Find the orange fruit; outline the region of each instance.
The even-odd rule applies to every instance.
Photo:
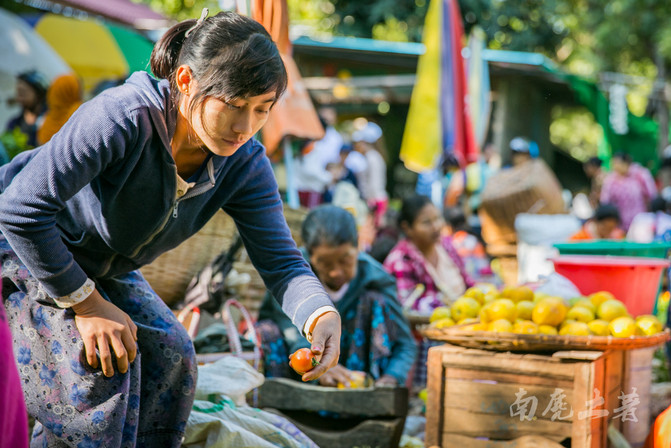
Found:
[[[591,313],[596,313],[597,307],[593,304],[589,298],[581,297],[576,297],[578,298],[571,299],[569,302],[572,308],[573,307],[580,306],[588,309],[593,312]]]
[[[447,317],[446,318],[442,318],[431,322],[430,326],[434,328],[447,328],[455,325],[455,323],[452,318]]]
[[[438,320],[446,318],[451,318],[451,312],[449,307],[445,306],[440,306],[436,308],[435,308],[432,313],[429,319],[430,324],[431,323]]]
[[[567,311],[566,319],[572,319],[578,321],[587,323],[595,319],[594,313],[589,309],[585,307],[576,305]]]
[[[556,327],[548,325],[539,325],[538,328],[538,333],[540,334],[553,335],[557,335],[558,333]]]
[[[479,314],[481,323],[489,323],[501,319],[505,319],[512,323],[514,322],[517,316],[517,308],[514,302],[509,299],[497,299],[484,305]]]
[[[513,332],[513,324],[509,320],[501,318],[503,319],[498,319],[488,324],[487,331],[494,332],[505,332],[509,333]]]
[[[605,320],[609,322],[619,317],[627,316],[628,312],[625,305],[617,299],[609,299],[604,301],[598,306],[596,315],[600,319]]]
[[[532,312],[535,305],[532,301],[527,301],[526,300],[517,302],[516,306],[517,310],[517,318],[525,320],[531,320]]]
[[[484,302],[485,298],[485,294],[480,288],[476,287],[471,287],[466,290],[463,295],[465,297],[470,297],[476,300],[481,306]]]
[[[656,316],[652,315],[643,315],[637,317],[635,321],[640,333],[646,336],[650,336],[659,333],[663,331],[663,324],[658,320]]]
[[[289,364],[298,374],[302,375],[310,370],[319,364],[315,356],[309,348],[301,348],[294,352],[289,358],[290,359]]]
[[[609,323],[609,329],[611,334],[616,337],[626,337],[635,336],[638,332],[638,328],[634,319],[628,316],[622,316],[614,319]]]
[[[568,309],[562,298],[552,297],[547,297],[547,298],[540,300],[534,307],[532,311],[532,321],[538,325],[544,325],[557,326],[563,322],[566,316]]]
[[[455,301],[452,305],[450,309],[452,315],[452,319],[458,322],[466,318],[473,318],[477,317],[480,310],[480,305],[477,300],[470,297],[466,297],[462,296]]]
[[[603,302],[607,300],[611,300],[615,299],[614,295],[611,293],[607,291],[600,291],[589,295],[589,299],[595,307],[598,307]]]
[[[513,288],[512,288],[510,292],[508,297],[515,302],[524,301],[533,301],[534,297],[534,293],[532,289],[526,286],[518,286]]]
[[[559,332],[559,335],[586,336],[591,335],[588,325],[584,322],[573,322],[569,324],[562,326]]]
[[[513,332],[519,334],[539,334],[539,328],[536,324],[529,320],[516,321],[516,322],[513,326]]]

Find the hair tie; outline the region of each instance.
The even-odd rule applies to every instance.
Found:
[[[194,30],[200,25],[202,24],[205,19],[206,19],[209,13],[209,9],[207,8],[203,8],[200,18],[197,21],[195,25],[194,25],[186,31],[185,36],[186,37],[188,37],[191,33]]]

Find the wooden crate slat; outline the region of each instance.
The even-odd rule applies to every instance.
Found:
[[[445,392],[445,408],[451,408],[487,414],[509,416],[511,405],[516,401],[516,395],[522,387],[526,393],[526,397],[535,396],[538,400],[536,416],[541,420],[541,415],[551,402],[551,397],[557,388],[568,392],[565,402],[572,408],[580,407],[581,403],[573,404],[574,396],[571,392],[572,384],[567,384],[552,386],[541,386],[529,385],[523,382],[515,383],[488,383],[459,380],[449,382]]]
[[[444,417],[446,429],[443,434],[443,439],[449,434],[458,434],[473,437],[484,437],[492,439],[505,440],[513,439],[522,435],[539,435],[558,442],[567,438],[571,437],[571,421],[535,419],[520,421],[519,417],[515,418],[503,415],[495,417],[486,414],[470,412],[451,408],[446,410]]]
[[[532,372],[536,375],[554,378],[562,378],[569,379],[573,378],[573,362],[557,358],[546,357],[544,358],[538,355],[519,355],[514,357],[507,353],[496,353],[474,350],[478,353],[469,352],[462,348],[458,351],[447,351],[443,353],[443,362],[449,362],[450,366],[468,368],[474,370],[482,370],[492,372],[527,373]]]
[[[427,446],[440,445],[442,438],[443,419],[442,404],[445,388],[445,383],[444,378],[445,370],[443,364],[443,351],[432,349],[428,350],[427,365],[427,391],[432,391],[427,396],[426,409],[425,444]]]
[[[603,360],[600,359],[590,363],[581,364],[576,370],[576,375],[573,392],[575,401],[582,400],[585,405],[580,407],[589,415],[594,409],[591,401],[594,397],[594,388],[597,387],[600,391],[601,396],[605,397],[603,393]],[[579,411],[574,411],[574,420],[571,437],[572,447],[579,448],[587,448],[589,447],[598,448],[606,446],[607,429],[608,418],[601,419],[579,418]],[[601,428],[605,422],[606,427]]]
[[[619,422],[622,432],[624,436],[633,448],[639,448],[643,446],[650,428],[650,386],[652,382],[652,361],[656,347],[650,347],[626,351],[623,358],[623,376],[620,393],[630,395],[635,387],[640,401],[633,416],[639,421],[634,421],[629,419],[625,420],[621,417],[622,413],[620,412],[615,420]],[[618,406],[623,405],[620,402]]]
[[[571,379],[536,376],[529,374],[502,372],[496,372],[480,370],[476,370],[463,368],[455,368],[451,366],[445,370],[445,377],[448,381],[457,380],[473,380],[492,381],[504,383],[517,383],[542,386],[551,386],[555,385],[560,388],[571,388],[573,383]]]

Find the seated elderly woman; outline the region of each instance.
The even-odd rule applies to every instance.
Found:
[[[339,365],[331,369],[319,378],[319,384],[326,386],[336,386],[338,382],[346,384],[355,377],[354,372],[363,372],[373,377],[376,386],[389,386],[404,385],[416,355],[416,347],[396,296],[396,281],[383,268],[381,264],[365,253],[358,251],[358,235],[354,218],[347,210],[331,205],[322,205],[312,210],[306,217],[302,226],[302,237],[304,246],[301,251],[330,296],[342,319],[341,352]],[[266,376],[298,377],[293,374],[288,365],[288,355],[299,348],[310,346],[306,339],[301,336],[275,300],[267,293],[260,310],[258,328],[263,344]]]

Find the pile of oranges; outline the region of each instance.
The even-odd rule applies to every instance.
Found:
[[[576,297],[568,301],[561,298],[538,293],[526,286],[507,287],[500,291],[491,285],[484,284],[470,288],[450,306],[437,307],[430,316],[430,325],[437,328],[443,328],[459,325],[460,329],[470,331],[483,331],[525,334],[540,334],[585,336],[589,335],[622,337],[641,336],[650,336],[663,331],[663,325],[654,315],[643,315],[635,318],[630,315],[624,303],[614,297],[610,292],[600,291],[587,296]]]

